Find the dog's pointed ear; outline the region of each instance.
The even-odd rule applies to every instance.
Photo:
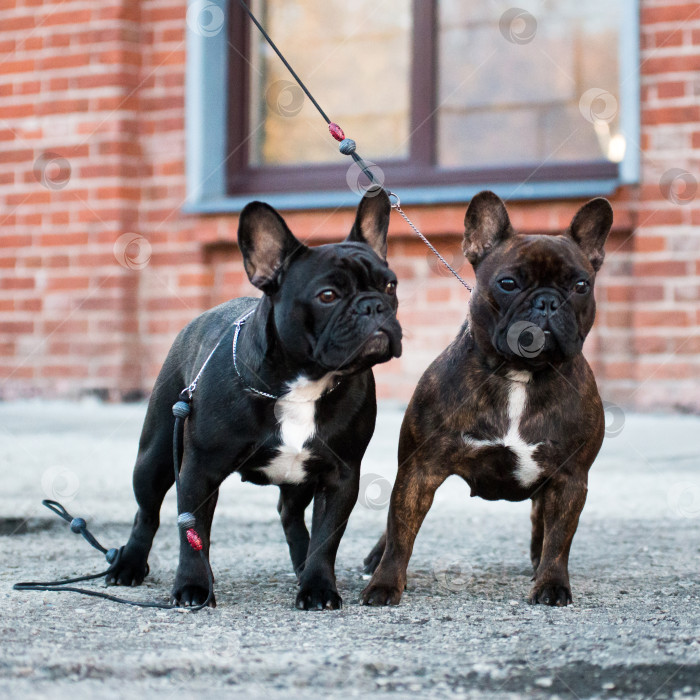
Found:
[[[355,222],[349,235],[346,240],[365,243],[369,245],[382,260],[386,261],[387,251],[387,236],[389,225],[391,206],[387,192],[379,186],[371,186],[364,195],[358,207]]]
[[[263,202],[255,201],[246,205],[240,215],[238,230],[238,242],[243,258],[244,266],[251,283],[267,294],[272,293],[278,286],[281,274],[286,270],[292,258],[307,248],[294,237],[284,220],[275,209]]]
[[[472,199],[466,211],[464,223],[465,229],[462,248],[465,255],[474,268],[478,265],[494,246],[514,233],[503,201],[494,193],[490,191],[482,191]]]
[[[604,246],[613,222],[613,211],[609,201],[600,197],[591,200],[580,208],[574,217],[567,232],[579,246],[590,262],[596,273],[600,268],[605,257]]]

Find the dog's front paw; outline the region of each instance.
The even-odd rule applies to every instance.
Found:
[[[399,586],[395,585],[379,583],[374,583],[370,580],[370,584],[362,591],[362,601],[363,605],[377,606],[398,605],[401,599],[403,590]]]
[[[528,600],[529,604],[541,604],[560,607],[564,607],[573,602],[570,587],[565,584],[554,582],[535,583],[529,595]]]
[[[147,556],[137,553],[130,553],[127,549],[123,549],[120,554],[115,566],[110,571],[106,576],[105,581],[106,585],[135,586],[140,585],[149,572],[149,568],[147,562]]]
[[[202,605],[207,599],[209,592],[207,587],[189,583],[180,585],[176,583],[171,591],[170,604],[186,607],[192,607]],[[209,607],[216,608],[216,602],[215,597],[212,592],[212,597],[208,604]]]
[[[342,608],[342,600],[335,587],[330,584],[322,584],[301,585],[300,590],[296,597],[295,605],[297,609],[304,610],[325,610],[323,609],[337,610]]]

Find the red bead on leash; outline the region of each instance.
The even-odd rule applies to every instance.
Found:
[[[198,551],[202,550],[202,541],[200,537],[194,529],[188,529],[186,533],[187,539],[189,543],[193,550]]]
[[[346,138],[344,132],[340,126],[335,123],[329,123],[329,129],[330,133],[333,137],[335,139],[339,142]]]

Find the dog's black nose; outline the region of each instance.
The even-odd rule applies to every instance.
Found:
[[[386,308],[384,303],[381,299],[375,298],[365,298],[360,301],[357,308],[360,315],[370,315],[382,313]]]
[[[547,316],[555,312],[560,307],[560,300],[554,293],[540,293],[532,300],[532,305],[535,310],[540,311],[543,316]]]

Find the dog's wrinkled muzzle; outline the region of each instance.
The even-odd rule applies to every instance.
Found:
[[[358,371],[400,356],[402,351],[402,329],[393,311],[386,303],[380,304],[376,298],[364,299],[364,305],[359,308],[355,305],[350,312],[342,315],[324,332],[315,349],[315,360],[326,369],[333,371]]]

